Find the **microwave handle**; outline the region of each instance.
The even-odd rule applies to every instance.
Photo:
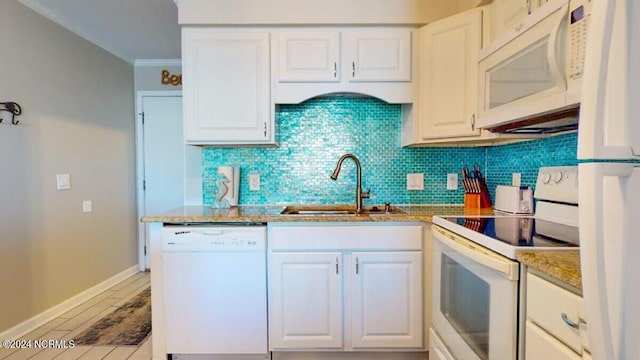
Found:
[[[560,15],[559,19],[555,25],[554,25],[550,34],[548,46],[547,57],[551,73],[557,88],[560,90],[566,90],[567,86],[565,77],[562,69],[560,69],[558,55],[558,44],[560,29],[567,20],[568,5],[566,4],[558,11]],[[564,44],[567,46],[570,44]]]

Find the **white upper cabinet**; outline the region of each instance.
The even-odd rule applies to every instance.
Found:
[[[494,0],[490,6],[490,14],[491,18],[490,27],[490,35],[492,41],[500,35],[513,28],[523,19],[529,14],[530,0]]]
[[[549,0],[494,0],[489,7],[490,17],[490,40],[492,41],[510,29],[514,28],[527,16],[533,11]]]
[[[420,45],[418,75],[418,96],[410,112],[403,112],[402,135],[402,146],[426,145],[435,146],[484,146],[526,137],[522,135],[499,134],[477,129],[479,89],[478,55],[483,45],[488,41],[489,27],[488,15],[489,7],[485,6],[463,12],[427,25],[419,29],[419,41]]]
[[[270,33],[252,30],[232,29],[183,27],[182,32],[183,80],[185,139],[187,144],[203,145],[258,144],[269,144],[274,142],[273,128],[274,110],[271,99],[270,64]]]
[[[344,63],[343,67],[347,73],[347,77],[351,82],[366,81],[411,81],[411,32],[407,29],[380,29],[382,30],[344,31]]]
[[[472,10],[425,26],[420,31],[421,45],[419,91],[419,115],[421,140],[469,136],[480,136],[480,131],[474,126],[477,108],[477,55],[482,45],[482,10]]]
[[[340,59],[340,33],[336,31],[310,31],[306,32],[300,31],[294,32],[288,31],[278,33],[278,82],[340,82],[340,73],[338,68]]]
[[[413,29],[408,27],[322,28],[280,28],[274,38],[274,62],[276,64],[275,103],[298,103],[315,96],[339,92],[347,92],[360,93],[380,98],[390,103],[412,103],[414,99],[414,87],[412,79],[413,53]]]

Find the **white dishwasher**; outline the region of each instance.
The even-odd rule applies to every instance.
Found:
[[[166,335],[166,352],[175,356],[195,354],[254,355],[256,359],[265,359],[268,353],[267,332],[266,241],[266,227],[259,225],[191,226],[164,226],[162,233],[162,258],[164,282],[164,311]],[[243,359],[254,358],[243,355]]]

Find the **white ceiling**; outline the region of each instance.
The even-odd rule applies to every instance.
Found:
[[[172,0],[18,0],[23,4],[55,22],[128,62],[133,63],[137,60],[148,59],[180,59],[180,28],[178,24],[178,9]]]

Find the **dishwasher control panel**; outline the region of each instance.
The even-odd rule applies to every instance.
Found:
[[[162,252],[187,252],[212,251],[216,252],[221,251],[266,251],[266,226],[243,226],[239,227],[227,226],[223,227],[213,226],[202,227],[182,226],[167,226],[162,229]]]

